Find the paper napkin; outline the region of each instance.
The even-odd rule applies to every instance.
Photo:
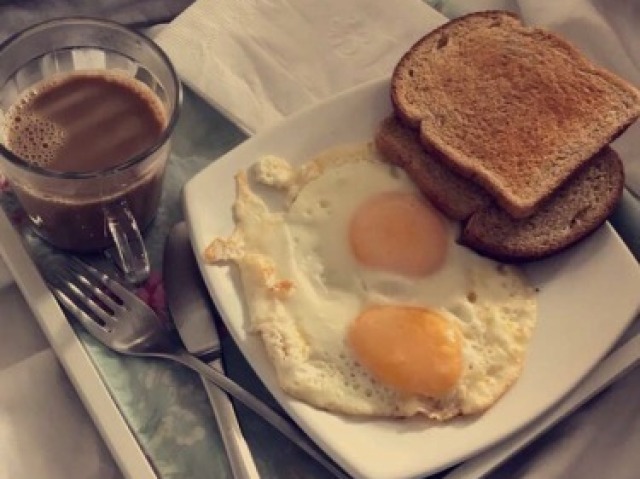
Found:
[[[428,31],[447,21],[443,16],[420,0],[373,1],[369,0],[296,0],[198,0],[162,31],[155,39],[170,56],[185,83],[249,134],[259,131],[298,110],[363,82],[389,75],[403,52]]]

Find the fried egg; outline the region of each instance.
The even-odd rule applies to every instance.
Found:
[[[260,335],[282,388],[290,395],[319,408],[353,415],[402,417],[422,414],[437,420],[481,412],[492,405],[518,378],[536,319],[535,292],[519,269],[489,260],[456,243],[457,226],[439,213],[422,195],[402,170],[381,161],[372,144],[333,148],[296,169],[279,157],[264,157],[251,170],[237,173],[237,195],[234,205],[236,228],[231,237],[213,239],[204,256],[213,265],[231,260],[238,266],[252,331]],[[270,184],[269,204],[251,183]],[[283,201],[276,207],[273,196]]]

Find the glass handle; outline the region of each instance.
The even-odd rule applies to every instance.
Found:
[[[103,206],[109,232],[113,240],[115,248],[115,254],[114,258],[126,281],[133,284],[141,283],[148,278],[150,270],[148,255],[137,223],[125,199],[120,200]]]

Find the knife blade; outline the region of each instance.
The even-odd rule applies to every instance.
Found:
[[[180,222],[173,227],[166,240],[163,262],[163,278],[167,304],[177,330],[187,350],[194,355],[202,359],[217,355],[217,358],[206,363],[224,373],[220,357],[220,342],[216,327],[209,295],[202,279],[191,245],[186,222]],[[208,381],[202,380],[213,409],[234,478],[239,479],[258,479],[259,475],[252,454],[242,433],[232,404],[227,394]]]

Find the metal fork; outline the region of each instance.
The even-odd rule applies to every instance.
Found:
[[[170,359],[194,370],[255,412],[337,477],[345,479],[349,477],[319,451],[295,425],[235,382],[187,352],[176,337],[162,324],[155,312],[133,293],[108,275],[73,257],[61,256],[49,260],[50,264],[44,270],[44,275],[52,291],[62,306],[76,318],[92,336],[109,348],[124,354]]]

